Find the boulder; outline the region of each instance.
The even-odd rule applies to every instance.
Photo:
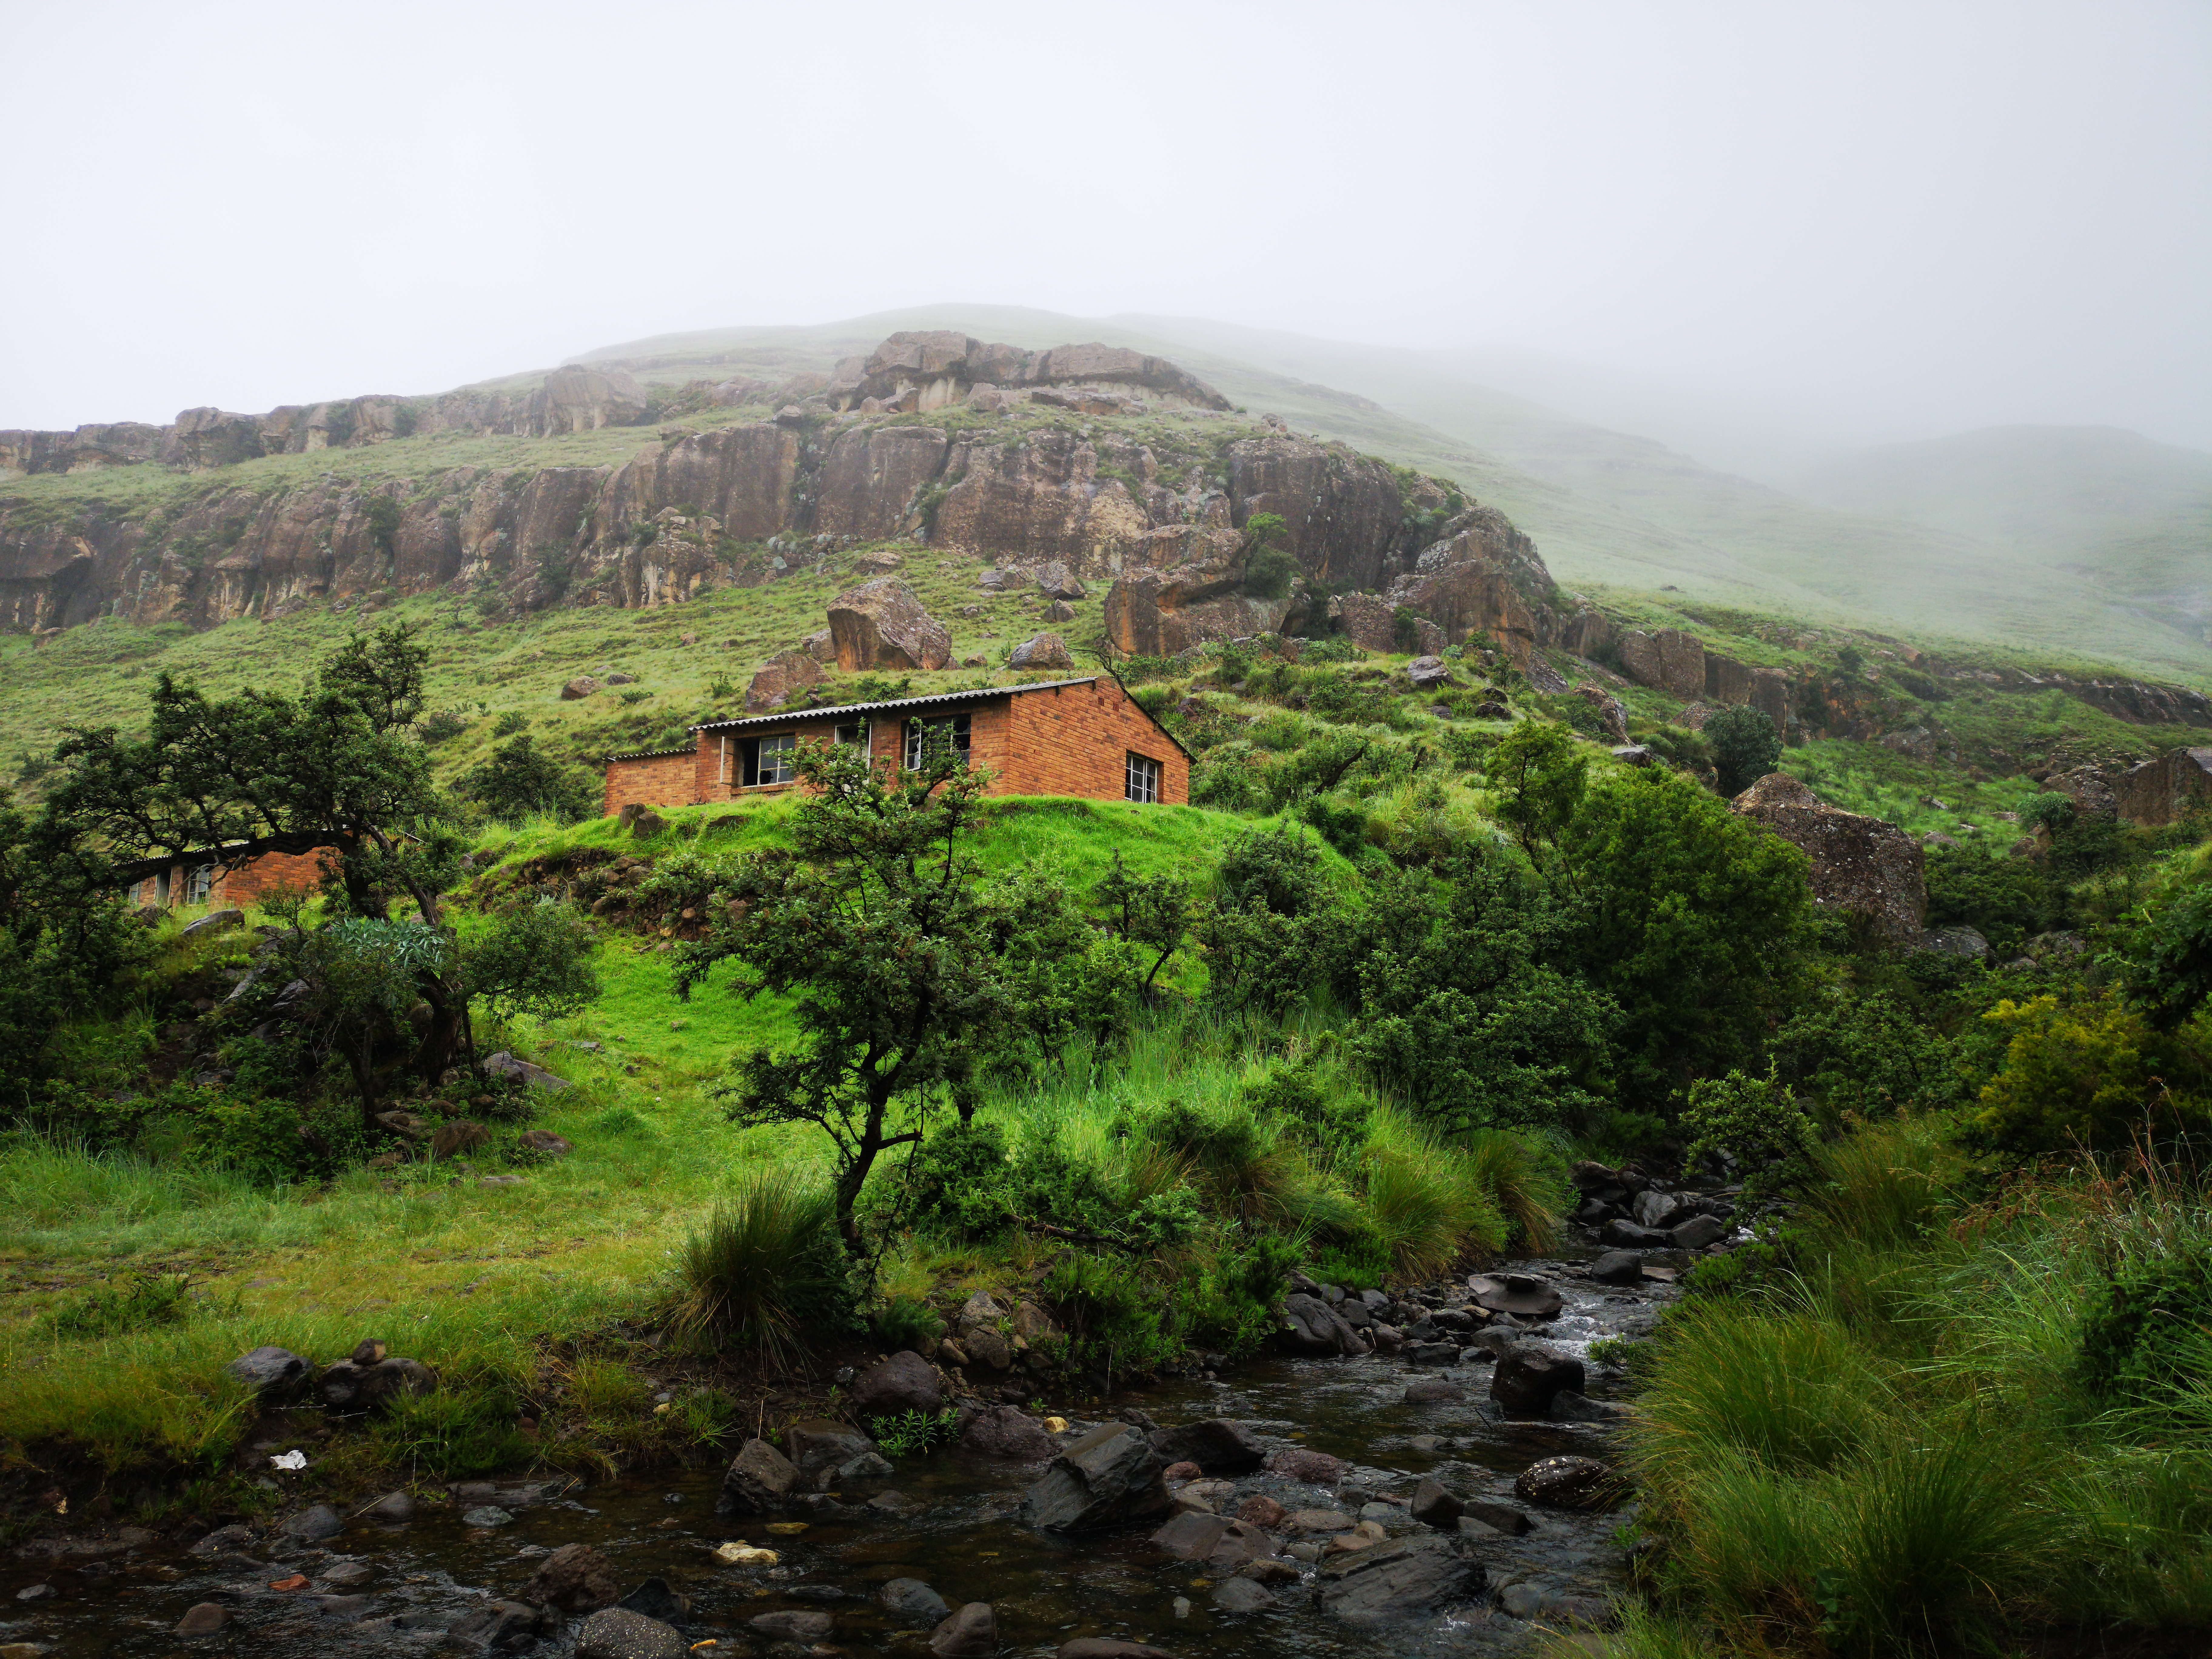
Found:
[[[1642,1276],[1641,1257],[1631,1250],[1615,1249],[1604,1254],[1592,1262],[1588,1271],[1590,1278],[1598,1282],[1613,1285],[1626,1285],[1640,1282]]]
[[[752,676],[744,694],[744,708],[748,714],[767,713],[783,707],[793,693],[805,687],[818,684],[825,678],[822,665],[811,653],[801,650],[789,650],[778,653]]]
[[[1454,682],[1454,676],[1449,665],[1438,656],[1423,654],[1408,664],[1406,671],[1408,679],[1416,690],[1427,690],[1450,684]]]
[[[1613,745],[1629,746],[1626,711],[1624,703],[1598,685],[1586,683],[1575,687],[1575,694],[1590,705],[1598,715],[1604,736]],[[1616,747],[1613,753],[1620,758],[1620,748]],[[1648,760],[1648,750],[1643,760]]]
[[[1235,1517],[1267,1530],[1279,1529],[1283,1524],[1287,1512],[1277,1500],[1263,1494],[1256,1494],[1245,1500],[1237,1509]]]
[[[1533,1523],[1526,1514],[1512,1507],[1493,1500],[1474,1499],[1464,1502],[1463,1518],[1474,1520],[1497,1532],[1510,1536],[1522,1536],[1532,1529]]]
[[[1632,1215],[1638,1224],[1654,1231],[1665,1231],[1683,1218],[1687,1203],[1681,1195],[1650,1188],[1637,1194],[1630,1205]]]
[[[483,1060],[482,1068],[487,1075],[522,1082],[531,1088],[554,1092],[563,1091],[574,1086],[571,1083],[541,1067],[517,1058],[511,1052],[501,1050]],[[646,815],[641,815],[637,822],[642,824]]]
[[[1705,696],[1706,678],[1705,654],[1698,638],[1678,629],[1665,629],[1649,635],[1640,630],[1626,630],[1620,635],[1616,646],[1622,668],[1632,679],[1643,685],[1662,690],[1688,700]]]
[[[1481,1585],[1481,1571],[1474,1562],[1459,1557],[1449,1540],[1432,1535],[1419,1535],[1334,1557],[1319,1572],[1322,1607],[1340,1618],[1378,1622],[1412,1617],[1474,1598]]]
[[[1224,1612],[1234,1613],[1251,1613],[1273,1605],[1277,1599],[1273,1593],[1251,1578],[1236,1576],[1215,1583],[1210,1598],[1214,1606]]]
[[[823,1474],[836,1470],[866,1454],[876,1452],[876,1442],[846,1425],[821,1419],[807,1419],[796,1423],[786,1434],[785,1450],[788,1462],[795,1468],[801,1480],[811,1483]]]
[[[1035,635],[1014,647],[1008,659],[1010,668],[1026,670],[1072,670],[1075,665],[1064,640],[1056,633],[1046,632]]]
[[[1620,1420],[1626,1414],[1620,1407],[1589,1398],[1575,1390],[1561,1390],[1551,1398],[1545,1415],[1553,1421],[1595,1423]]]
[[[595,694],[601,689],[601,684],[596,679],[587,675],[573,678],[562,685],[559,696],[562,701],[580,700]]]
[[[998,1638],[993,1607],[988,1602],[974,1601],[963,1605],[944,1620],[932,1632],[927,1644],[930,1652],[945,1659],[975,1659],[997,1652]]]
[[[1295,1291],[1285,1298],[1285,1341],[1295,1351],[1315,1354],[1358,1355],[1368,1352],[1368,1346],[1348,1322],[1320,1297]]]
[[[325,1370],[318,1389],[326,1407],[341,1412],[374,1410],[400,1395],[421,1396],[434,1391],[437,1378],[428,1367],[412,1358],[395,1356],[366,1363],[357,1355],[335,1363]]]
[[[1605,1223],[1600,1232],[1600,1243],[1616,1249],[1664,1249],[1674,1248],[1668,1235],[1624,1219],[1616,1218]]]
[[[1647,768],[1653,764],[1654,757],[1650,747],[1641,744],[1627,744],[1615,747],[1611,750],[1613,758],[1621,764],[1636,768]]]
[[[244,925],[244,912],[239,909],[228,908],[211,912],[187,925],[180,930],[179,937],[182,939],[222,931]]]
[[[968,1416],[958,1443],[966,1450],[978,1455],[1037,1462],[1054,1457],[1059,1444],[1037,1419],[1009,1403],[985,1407]]]
[[[925,1582],[908,1577],[896,1577],[884,1583],[876,1594],[878,1603],[895,1617],[911,1623],[936,1625],[951,1612],[946,1601]]]
[[[573,1543],[557,1547],[541,1561],[523,1593],[524,1601],[576,1613],[591,1612],[612,1605],[620,1599],[620,1590],[607,1558],[588,1544]]]
[[[489,1144],[491,1133],[483,1125],[465,1119],[457,1119],[441,1125],[432,1135],[431,1147],[434,1153],[441,1158],[453,1158]]]
[[[1030,1489],[1024,1504],[1026,1519],[1042,1530],[1067,1533],[1093,1531],[1163,1514],[1170,1503],[1164,1480],[1165,1464],[1139,1431],[1125,1424],[1109,1421],[1061,1450],[1043,1478]]]
[[[1055,600],[1042,613],[1045,621],[1056,623],[1064,623],[1074,620],[1078,614],[1072,605],[1065,601]]]
[[[935,1369],[922,1356],[903,1350],[869,1368],[853,1382],[848,1396],[851,1412],[863,1424],[882,1417],[896,1417],[908,1412],[934,1413],[943,1406],[943,1388]]]
[[[826,1613],[802,1610],[781,1610],[754,1616],[747,1620],[747,1627],[759,1636],[799,1643],[816,1643],[827,1639],[834,1626],[833,1616]]]
[[[847,672],[881,669],[905,669],[927,672],[947,667],[952,658],[949,632],[928,613],[910,586],[897,579],[886,576],[846,591],[833,599],[827,616],[839,667]]]
[[[1474,1304],[1492,1312],[1510,1314],[1520,1318],[1544,1318],[1557,1314],[1564,1304],[1561,1291],[1540,1276],[1522,1273],[1510,1273],[1500,1275],[1473,1275],[1466,1281]]]
[[[1176,1515],[1146,1540],[1178,1560],[1200,1560],[1210,1556],[1228,1529],[1229,1521],[1217,1515],[1195,1510]]]
[[[769,1514],[781,1511],[799,1480],[799,1471],[767,1440],[756,1438],[748,1440],[734,1457],[725,1476],[716,1504],[716,1513],[720,1516]]]
[[[1207,1474],[1243,1474],[1259,1469],[1266,1460],[1266,1449],[1242,1424],[1218,1417],[1179,1427],[1153,1431],[1148,1437],[1154,1451],[1168,1462],[1188,1461]]]
[[[193,1638],[212,1635],[222,1630],[229,1623],[230,1614],[226,1607],[213,1602],[201,1602],[188,1608],[173,1632],[176,1636]],[[31,1648],[30,1651],[34,1654],[43,1652],[43,1649]]]
[[[628,1609],[610,1607],[592,1613],[584,1622],[577,1636],[575,1659],[690,1659],[691,1644],[672,1626]]]
[[[328,1504],[318,1504],[289,1517],[278,1526],[277,1532],[284,1537],[299,1542],[317,1543],[335,1536],[343,1529],[344,1520],[336,1509]]]
[[[1785,774],[1774,773],[1760,779],[1733,800],[1730,809],[1805,851],[1810,860],[1809,881],[1816,903],[1864,916],[1877,938],[1907,948],[1920,942],[1926,905],[1923,853],[1911,834],[1881,819],[1844,811],[1821,803],[1808,787]]]
[[[1545,1459],[1531,1466],[1516,1479],[1514,1491],[1525,1500],[1553,1508],[1589,1510],[1607,1507],[1616,1481],[1613,1472],[1607,1465],[1588,1457],[1559,1456]]]
[[[265,1346],[255,1348],[229,1363],[224,1369],[228,1375],[264,1396],[282,1396],[312,1382],[314,1368],[310,1361],[282,1347]]]
[[[1063,602],[1086,598],[1086,588],[1063,562],[1053,561],[1038,567],[1034,580],[1038,591],[1048,599]]]
[[[1968,961],[1987,962],[1992,955],[1992,948],[1985,937],[1977,929],[1965,925],[1928,929],[1921,936],[1917,947],[1922,951],[1957,957]]]
[[[1455,1530],[1459,1519],[1465,1511],[1465,1505],[1437,1479],[1428,1476],[1417,1484],[1408,1506],[1408,1513],[1413,1519],[1441,1530]]]
[[[368,1518],[386,1525],[404,1524],[414,1519],[417,1505],[412,1495],[404,1491],[395,1491],[384,1495],[369,1504],[361,1513]]]
[[[518,1139],[517,1145],[523,1150],[547,1158],[563,1158],[574,1150],[573,1144],[559,1134],[546,1130],[532,1129],[523,1133]]]
[[[1014,1353],[1006,1337],[995,1328],[988,1326],[979,1326],[963,1334],[961,1340],[971,1360],[996,1370],[1007,1370],[1012,1364]]]
[[[1141,566],[1127,569],[1109,590],[1103,608],[1103,620],[1108,635],[1121,650],[1141,656],[1173,656],[1200,644],[1279,631],[1291,612],[1291,598],[1265,599],[1244,592],[1241,538],[1233,530],[1208,531],[1178,526],[1172,532],[1181,539],[1203,543],[1212,538],[1226,544],[1198,546],[1198,556],[1159,568]]]
[[[1492,1397],[1510,1416],[1543,1417],[1553,1395],[1564,1389],[1583,1390],[1585,1373],[1580,1361],[1558,1353],[1539,1343],[1524,1340],[1515,1342],[1498,1361],[1492,1382]]]
[[[1464,1390],[1461,1385],[1443,1376],[1417,1378],[1407,1385],[1403,1398],[1407,1404],[1431,1404],[1460,1400],[1464,1397]]]
[[[1310,1448],[1291,1447],[1279,1449],[1268,1455],[1266,1467],[1271,1471],[1294,1480],[1315,1484],[1330,1484],[1341,1478],[1350,1467],[1342,1459]]]
[[[1552,586],[1550,575],[1529,539],[1494,508],[1475,507],[1445,524],[1442,538],[1418,554],[1413,569],[1393,581],[1383,599],[1393,611],[1401,607],[1437,623],[1447,642],[1482,635],[1518,667],[1534,677],[1542,660],[1534,655],[1538,620],[1535,606],[1543,602]]]
[[[1670,1229],[1667,1236],[1673,1248],[1683,1250],[1699,1250],[1718,1243],[1727,1237],[1730,1230],[1727,1224],[1710,1216],[1700,1215],[1692,1217]]]

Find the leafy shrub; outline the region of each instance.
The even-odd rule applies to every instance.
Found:
[[[811,1336],[851,1327],[852,1303],[833,1196],[789,1166],[755,1166],[684,1245],[678,1265],[681,1285],[669,1311],[674,1331],[694,1341],[754,1349],[774,1364],[787,1363]]]
[[[1332,1078],[1333,1087],[1324,1087],[1319,1067],[1310,1062],[1293,1065],[1277,1065],[1239,1087],[1237,1101],[1260,1121],[1279,1123],[1332,1159],[1354,1150],[1366,1139],[1374,1109],[1370,1100],[1340,1078]]]
[[[1316,664],[1340,664],[1364,660],[1366,653],[1346,635],[1336,635],[1308,642],[1300,653],[1300,662]]]
[[[2069,1008],[2048,994],[2018,1004],[2008,998],[1982,1018],[2008,1034],[2003,1065],[1984,1089],[1973,1127],[1987,1145],[2019,1154],[2125,1147],[2142,1133],[2161,1139],[2205,1125],[2212,1114],[2206,1091],[2212,1081],[2212,1037],[2199,1024],[2168,1033],[2157,1030],[2142,1014],[2112,994]]]
[[[914,1224],[963,1240],[979,1240],[997,1236],[1008,1225],[1015,1206],[1015,1176],[1002,1131],[989,1123],[955,1121],[928,1137],[908,1165],[910,1215]]]
[[[469,723],[467,718],[452,710],[434,710],[425,715],[419,724],[418,730],[424,744],[434,745],[447,741],[466,729]]]
[[[492,729],[495,738],[507,738],[526,731],[530,724],[528,716],[518,710],[509,710],[501,714],[495,722]]]
[[[1782,738],[1766,712],[1747,704],[1726,706],[1711,714],[1702,729],[1711,744],[1722,793],[1735,796],[1776,769],[1782,751]]]
[[[927,1451],[933,1443],[948,1443],[957,1437],[957,1412],[950,1407],[933,1414],[913,1409],[895,1417],[879,1417],[870,1419],[868,1429],[883,1453],[889,1457],[901,1457]]]
[[[1970,926],[1984,934],[2000,952],[2014,951],[2030,935],[2064,927],[2071,903],[2067,890],[2033,860],[1994,857],[1977,848],[1934,848],[1927,857],[1928,924],[1931,927]]]
[[[1179,1356],[1182,1344],[1174,1328],[1173,1311],[1145,1281],[1139,1271],[1097,1255],[1070,1251],[1060,1258],[1042,1287],[1069,1334],[1066,1360],[1079,1370],[1098,1372],[1110,1382],[1115,1375],[1154,1371]]]
[[[2122,1263],[2106,1281],[2100,1301],[2086,1314],[2080,1340],[2078,1367],[2091,1389],[2108,1396],[2151,1401],[2177,1389],[2212,1380],[2212,1255],[2200,1251],[2130,1259]]]
[[[483,762],[463,774],[457,785],[459,792],[495,817],[513,823],[535,813],[550,813],[568,823],[596,816],[601,804],[602,788],[589,775],[536,749],[534,736],[524,732],[494,748]]]
[[[1684,1154],[1685,1168],[1693,1168],[1707,1156],[1726,1151],[1745,1171],[1747,1190],[1770,1191],[1802,1182],[1811,1173],[1808,1156],[1814,1141],[1814,1125],[1777,1073],[1758,1079],[1733,1069],[1723,1078],[1700,1079],[1691,1084],[1680,1122],[1692,1139]]]
[[[2173,1030],[2188,1020],[2212,997],[2212,881],[2203,881],[2189,889],[2154,913],[2129,944],[2118,960],[2121,981],[2130,998],[2159,1030]]]
[[[1263,810],[1268,797],[1266,759],[1249,743],[1241,740],[1219,744],[1201,755],[1193,769],[1189,795],[1192,805],[1236,812],[1253,812]]]
[[[1776,1064],[1784,1079],[1814,1091],[1833,1113],[1851,1112],[1868,1117],[1933,1109],[1955,1103],[1962,1091],[1954,1043],[1890,996],[1876,995],[1856,999],[1834,998],[1800,1011],[1775,1036]]]

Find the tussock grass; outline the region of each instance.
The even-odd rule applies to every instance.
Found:
[[[827,1186],[790,1165],[763,1165],[751,1167],[683,1247],[677,1266],[681,1286],[668,1309],[672,1329],[694,1342],[753,1350],[775,1364],[787,1364],[805,1343],[810,1324],[832,1314],[848,1300],[845,1261],[836,1233],[834,1197]],[[578,1382],[595,1396],[614,1384],[611,1374],[593,1373]]]

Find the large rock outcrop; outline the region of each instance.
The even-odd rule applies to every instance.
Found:
[[[1109,636],[1121,650],[1139,656],[1168,657],[1204,643],[1279,630],[1291,609],[1290,598],[1267,599],[1245,592],[1244,559],[1234,550],[1235,532],[1213,532],[1217,538],[1206,549],[1213,556],[1164,569],[1141,568],[1127,574],[1109,589],[1103,608],[1103,623]]]
[[[930,410],[974,399],[975,392],[1033,396],[1045,389],[1087,388],[1103,395],[1094,399],[1051,399],[1092,412],[1106,413],[1133,404],[1224,410],[1231,406],[1223,394],[1167,360],[1098,343],[1064,345],[1041,351],[977,340],[953,330],[895,332],[867,356],[842,361],[829,378],[825,393],[833,409]]]
[[[1516,665],[1526,669],[1538,643],[1536,607],[1548,593],[1552,580],[1531,542],[1496,509],[1477,507],[1458,515],[1447,525],[1445,537],[1418,554],[1413,569],[1393,581],[1385,598],[1394,612],[1401,607],[1437,625],[1448,644],[1481,636],[1497,646]]]
[[[1927,905],[1923,849],[1907,832],[1881,819],[1845,811],[1822,803],[1806,785],[1778,772],[1764,776],[1734,800],[1731,809],[1805,851],[1810,859],[1809,880],[1817,903],[1863,915],[1876,936],[1896,945],[1916,945],[1922,934]]]
[[[2125,821],[2147,827],[2162,827],[2212,805],[2212,746],[2177,749],[2132,768],[2113,784],[2112,792],[2118,812]]]

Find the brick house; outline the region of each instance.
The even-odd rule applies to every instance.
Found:
[[[860,744],[881,767],[916,765],[926,744],[948,744],[993,774],[988,794],[1054,795],[1184,805],[1188,799],[1189,757],[1178,742],[1110,678],[1093,678],[793,711],[703,724],[692,729],[695,743],[681,748],[611,755],[607,760],[604,811],[611,816],[628,805],[674,806],[720,801],[795,787],[794,751],[800,744]]]
[[[130,890],[132,902],[166,908],[207,903],[211,908],[245,908],[256,902],[265,890],[281,885],[314,891],[321,882],[320,848],[300,854],[266,851],[228,869],[202,855],[190,861],[180,860],[137,881]]]

